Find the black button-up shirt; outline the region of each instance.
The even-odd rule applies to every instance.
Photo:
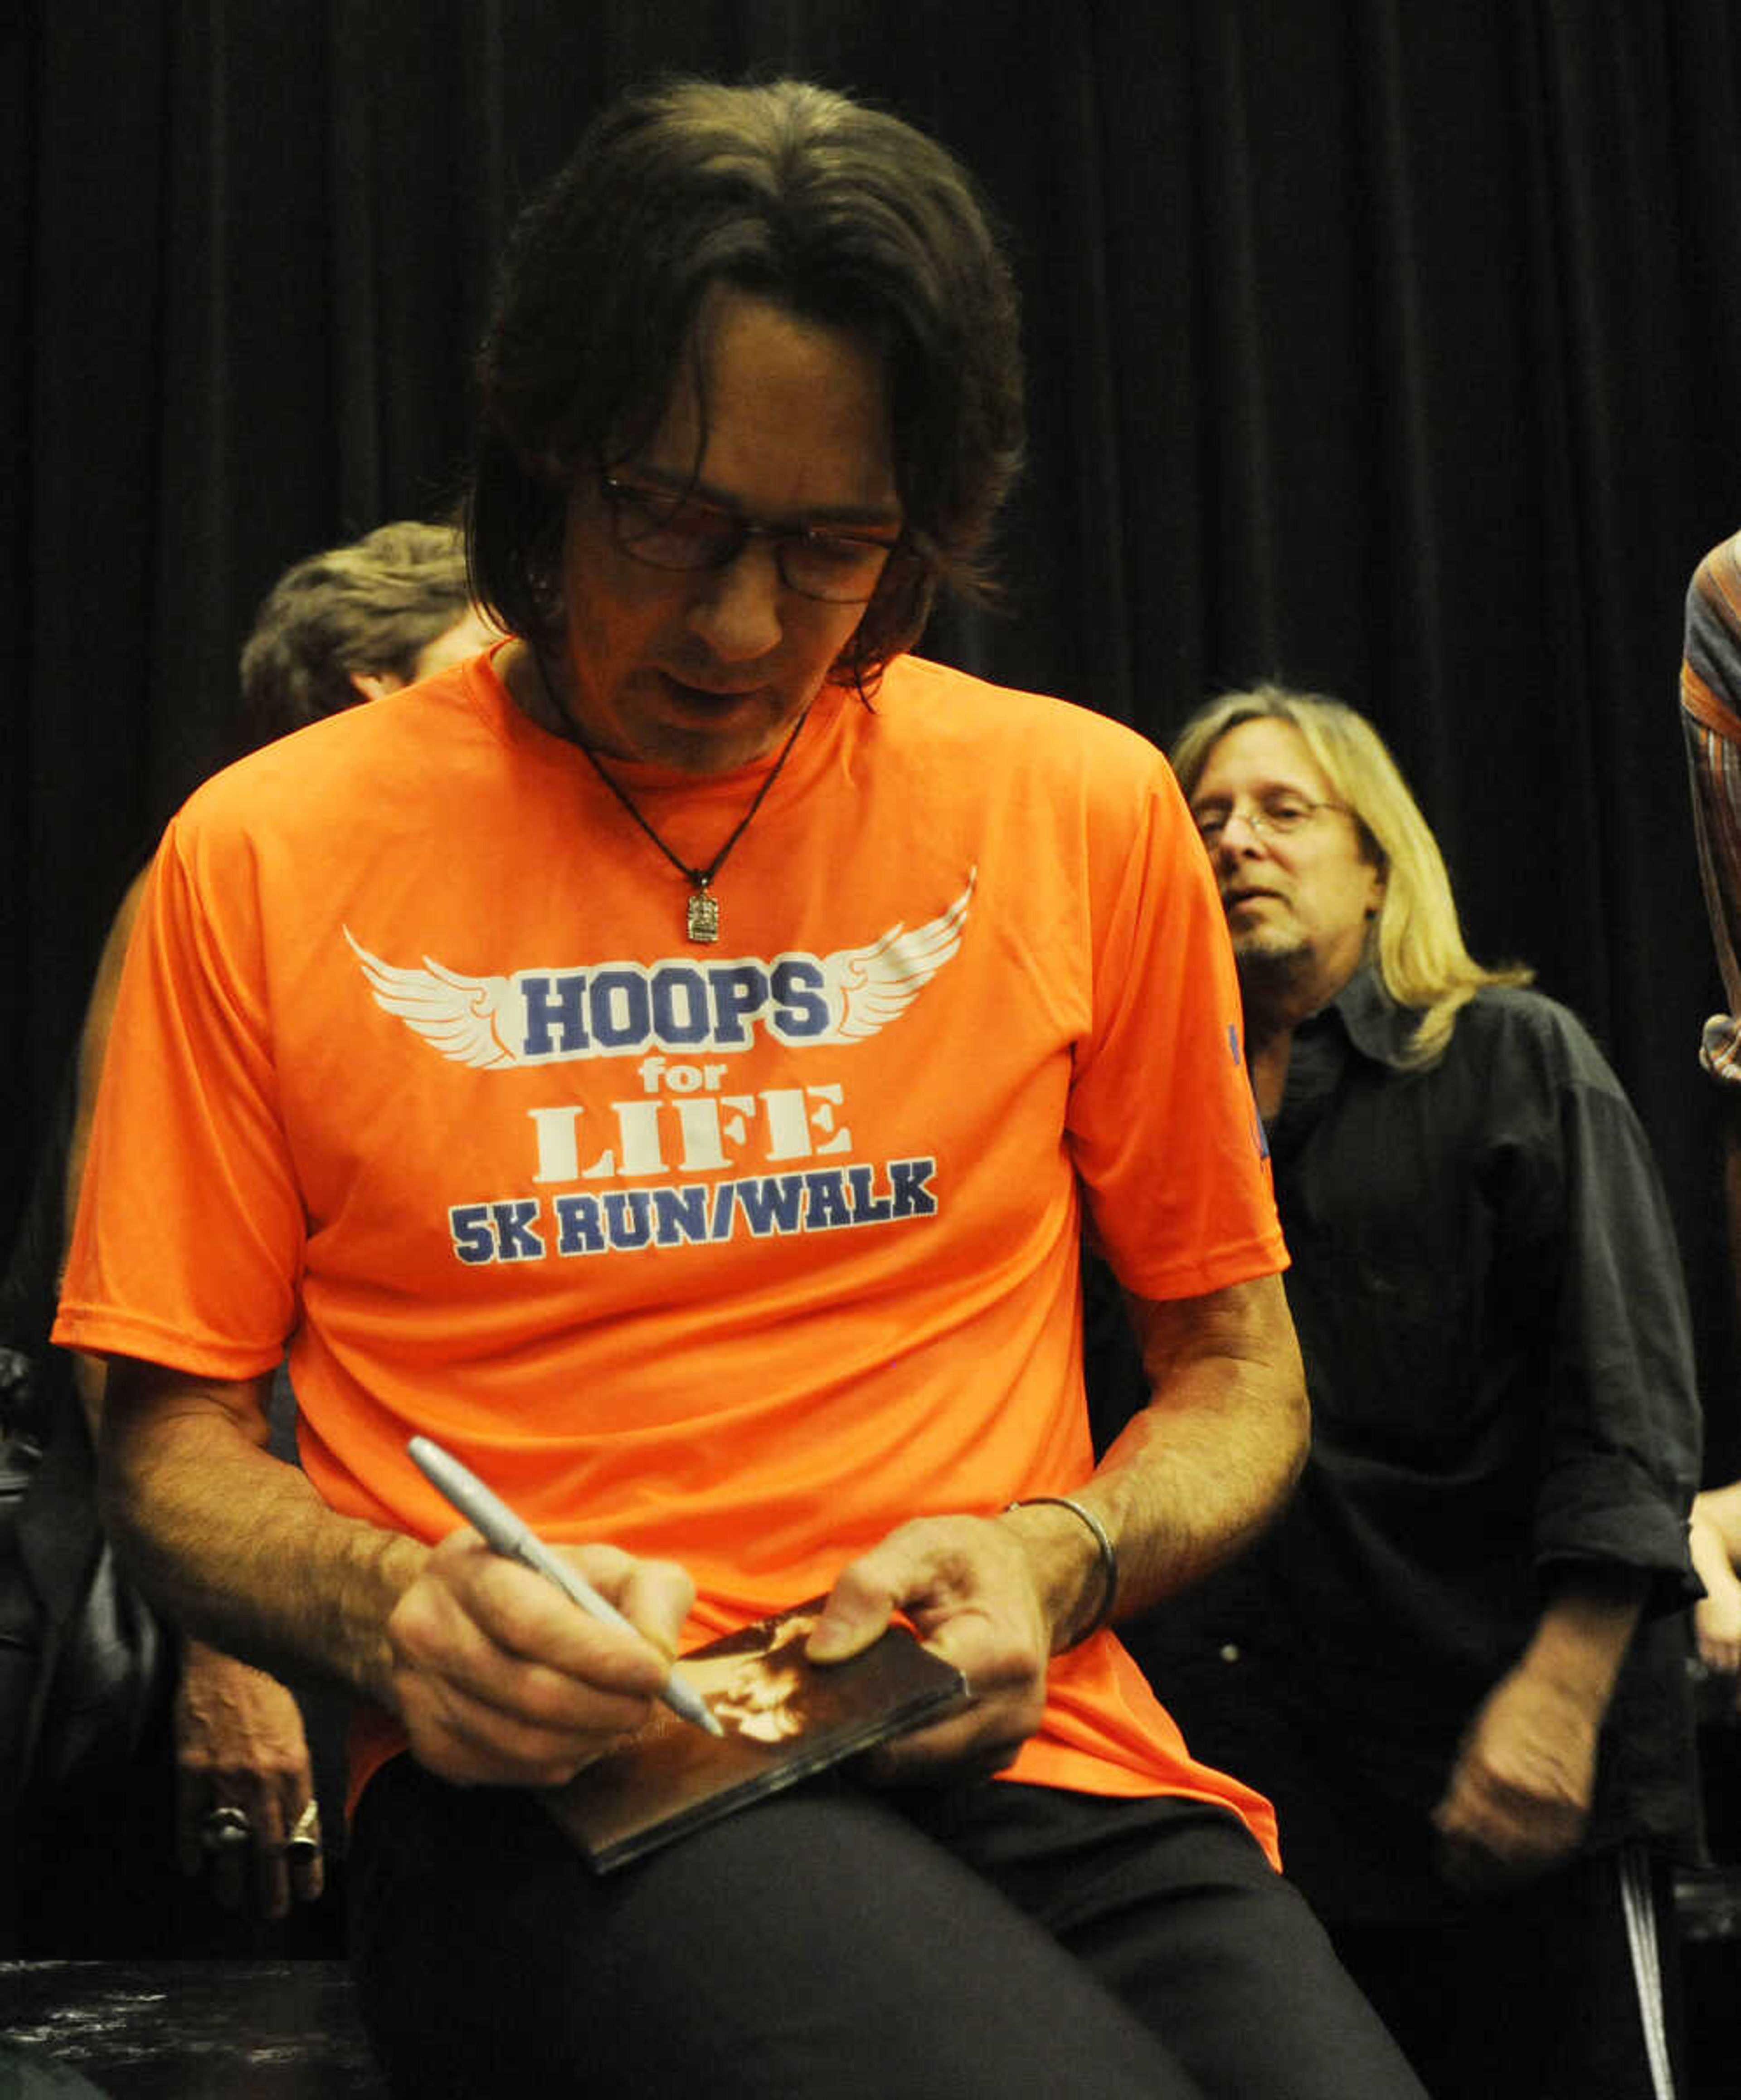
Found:
[[[1293,1264],[1285,1280],[1313,1402],[1313,1451],[1295,1498],[1274,1530],[1239,1563],[1125,1632],[1196,1752],[1272,1793],[1289,1865],[1328,1915],[1377,1915],[1439,1906],[1426,1812],[1439,1798],[1472,1713],[1523,1650],[1559,1570],[1618,1564],[1650,1577],[1647,1615],[1609,1715],[1592,1844],[1686,1831],[1696,1816],[1681,1607],[1697,1592],[1687,1556],[1686,1513],[1699,1474],[1700,1426],[1684,1289],[1660,1182],[1637,1117],[1587,1032],[1567,1010],[1532,991],[1483,990],[1462,1012],[1443,1059],[1417,1072],[1401,1062],[1413,1023],[1365,969],[1294,1036],[1284,1101],[1269,1132],[1279,1207]],[[1091,1367],[1098,1421],[1109,1404],[1103,1365]],[[1344,1827],[1353,1821],[1374,1839],[1364,1860]]]

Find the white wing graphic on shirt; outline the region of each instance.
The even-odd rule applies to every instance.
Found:
[[[853,1043],[874,1035],[899,1017],[959,950],[976,879],[976,868],[958,898],[936,918],[908,933],[899,921],[873,944],[838,951],[820,960],[830,1024],[823,1031],[804,1039],[809,1043]]]
[[[471,977],[451,971],[425,955],[422,968],[403,968],[388,964],[363,947],[346,927],[344,936],[359,958],[378,1005],[398,1017],[448,1059],[478,1069],[509,1068],[523,1061],[505,1039],[505,1020],[511,1033],[523,1039],[523,1002],[510,979],[503,976]]]
[[[956,900],[937,917],[909,932],[900,921],[871,943],[821,956],[786,954],[765,979],[765,1004],[734,1015],[732,1047],[742,1047],[743,1023],[758,1019],[790,1048],[801,1048],[864,1041],[898,1018],[959,949],[976,879],[976,869]],[[601,1054],[598,1044],[583,1037],[571,1045],[541,1040],[536,1055],[527,1055],[528,995],[520,976],[466,977],[425,955],[421,968],[390,965],[363,946],[346,926],[344,936],[359,961],[377,1004],[451,1061],[478,1070],[500,1070]],[[785,990],[774,990],[781,967],[802,966],[807,982]],[[659,1039],[651,1029],[632,1044],[617,1043],[610,1055],[644,1049]],[[651,970],[624,963],[613,967],[650,977],[675,966],[668,961]],[[552,972],[532,972],[546,1000]],[[685,1037],[685,1048],[724,1047]],[[704,967],[685,960],[686,973]],[[820,1026],[814,1008],[818,999],[823,1010]]]

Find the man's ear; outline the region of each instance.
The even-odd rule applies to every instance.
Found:
[[[404,682],[391,672],[367,673],[351,671],[347,675],[360,699],[364,701],[379,699],[403,687]]]

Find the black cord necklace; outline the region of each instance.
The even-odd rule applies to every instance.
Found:
[[[576,746],[635,823],[693,887],[687,900],[685,929],[687,938],[695,944],[713,944],[719,939],[720,910],[712,885],[779,776],[809,715],[808,706],[800,713],[775,762],[761,783],[747,809],[705,867],[688,865],[668,845],[602,761],[596,752],[578,735],[566,713],[557,704],[537,651],[529,650],[545,701],[552,712],[558,734]]]

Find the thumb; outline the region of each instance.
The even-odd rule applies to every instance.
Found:
[[[813,1662],[825,1664],[845,1661],[870,1646],[887,1629],[892,1615],[893,1601],[885,1588],[866,1582],[858,1564],[844,1571],[830,1592],[805,1645],[806,1657]]]

